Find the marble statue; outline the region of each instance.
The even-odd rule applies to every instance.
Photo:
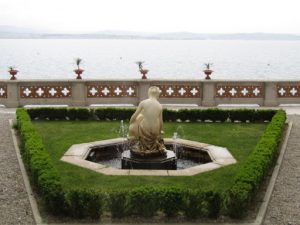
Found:
[[[134,144],[130,151],[134,154],[143,156],[160,155],[165,154],[166,150],[161,137],[164,132],[163,131],[162,107],[158,100],[160,93],[159,87],[153,86],[149,88],[148,93],[149,98],[141,102],[135,112],[132,116],[130,120],[129,131],[129,138]]]

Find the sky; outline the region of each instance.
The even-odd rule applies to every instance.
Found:
[[[250,33],[254,32],[275,33],[287,33],[300,34],[300,0],[0,0],[0,25],[4,25],[40,29],[55,32],[78,33],[84,33],[95,32],[105,30],[117,30],[145,32],[181,32],[214,33]]]

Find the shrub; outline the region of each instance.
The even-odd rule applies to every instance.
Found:
[[[263,110],[243,109],[227,110],[223,110],[216,108],[210,109],[183,109],[177,110],[163,109],[163,117],[165,121],[175,121],[179,119],[183,121],[189,120],[193,122],[199,121],[210,120],[214,122],[218,121],[225,122],[228,118],[232,121],[238,120],[244,122],[248,120],[252,122],[259,122],[270,121],[274,115],[276,111],[274,110]],[[129,120],[136,109],[130,108],[98,108],[94,109],[82,108],[34,108],[27,110],[32,120],[33,119],[64,119],[67,117],[71,120],[84,120],[96,118],[100,120]]]
[[[246,122],[248,120],[251,122],[255,121],[254,120],[254,116],[255,110],[241,109],[238,109],[234,110],[230,110],[229,112],[229,116],[232,122],[237,121]]]
[[[111,192],[109,195],[109,208],[111,212],[113,218],[120,218],[125,216],[127,211],[127,194],[129,194],[125,191],[114,191],[116,192]]]
[[[254,121],[261,122],[267,121],[271,121],[276,112],[276,110],[271,110],[267,109],[269,110],[256,110],[254,114]]]
[[[247,159],[244,165],[236,175],[234,179],[234,183],[228,192],[225,201],[225,206],[229,215],[234,218],[239,218],[245,215],[248,205],[252,199],[263,179],[267,171],[269,170],[273,163],[276,155],[282,134],[286,118],[285,111],[279,110],[273,117],[271,123],[267,127],[265,131],[260,140],[253,151]],[[264,118],[266,118],[273,113],[270,111],[265,111]]]
[[[271,120],[258,143],[236,175],[232,186],[223,193],[209,190],[187,190],[174,187],[142,187],[131,190],[110,191],[108,199],[103,191],[88,188],[82,189],[63,190],[59,174],[53,164],[49,155],[45,150],[42,140],[34,128],[31,119],[36,118],[62,119],[68,116],[72,121],[77,119],[84,120],[89,119],[96,115],[100,120],[111,119],[129,119],[135,109],[125,109],[103,108],[92,110],[85,108],[71,108],[67,109],[49,108],[40,108],[38,109],[17,109],[17,125],[22,140],[21,151],[24,162],[33,183],[37,188],[48,210],[56,214],[65,212],[74,217],[98,219],[103,213],[105,204],[107,204],[113,218],[118,218],[127,215],[137,215],[145,217],[151,217],[160,210],[168,217],[173,216],[181,212],[188,218],[209,217],[215,218],[224,211],[233,218],[241,217],[245,214],[249,204],[270,167],[273,165],[285,123],[286,115],[284,111],[264,110],[226,110],[214,109],[200,110],[196,109],[190,110],[163,110],[164,119],[168,121],[184,120],[188,119],[192,121],[202,120],[225,121],[229,118],[242,121],[260,121]]]
[[[177,215],[180,210],[182,209],[184,192],[183,190],[178,188],[172,187],[168,188],[164,188],[160,189],[159,197],[160,199],[160,209],[164,212],[167,217],[169,217]]]
[[[94,110],[94,114],[101,120],[105,120],[107,119],[112,120],[116,119],[121,120],[129,120],[134,112],[135,110],[136,109],[118,108],[98,108]]]
[[[66,113],[66,116],[71,120],[77,120],[75,119],[82,120],[87,120],[91,117],[90,112],[91,111],[87,108],[69,108]]]
[[[78,218],[84,218],[99,219],[103,213],[104,205],[105,194],[98,190],[90,189],[71,189],[73,190],[69,190],[66,196],[67,205],[69,210],[69,212],[73,217]]]
[[[52,163],[50,157],[44,149],[42,141],[40,137],[35,130],[25,109],[17,109],[17,122],[22,140],[24,144],[21,147],[21,151],[24,161],[26,167],[30,173],[32,182],[37,186],[40,193],[44,201],[46,206],[49,211],[58,214],[64,212],[64,194],[58,173]]]
[[[179,119],[178,115],[176,110],[164,109],[163,112],[163,119],[166,121],[173,122],[177,120],[178,119]]]
[[[203,191],[199,190],[189,190],[185,193],[184,197],[184,201],[183,210],[185,217],[186,217],[190,219],[194,219],[205,216],[204,215],[204,211],[202,202],[204,198],[204,195]]]
[[[135,215],[137,215],[145,217],[151,217],[155,215],[159,208],[159,201],[160,203],[159,195],[158,191],[155,188],[151,187],[140,187],[142,188],[137,188],[129,192],[129,213]]]

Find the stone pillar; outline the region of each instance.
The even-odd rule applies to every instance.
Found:
[[[72,83],[72,101],[71,105],[74,106],[86,106],[87,104],[86,97],[87,93],[87,88],[84,80],[74,80]]]
[[[8,81],[7,84],[7,97],[5,106],[9,108],[16,108],[20,106],[19,100],[20,98],[19,88],[19,84],[18,81]]]
[[[139,101],[138,104],[143,100],[147,99],[148,97],[148,90],[150,86],[150,82],[148,81],[142,80],[138,82],[138,96],[137,96]]]
[[[277,89],[277,83],[275,82],[265,82],[264,85],[265,91],[264,106],[272,107],[277,106],[278,106]]]
[[[208,82],[202,82],[202,106],[208,106],[206,107],[216,106],[215,99],[215,82],[206,81]]]

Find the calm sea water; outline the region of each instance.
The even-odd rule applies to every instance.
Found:
[[[145,68],[150,70],[148,77],[152,79],[203,79],[204,62],[212,62],[214,72],[212,78],[217,79],[265,79],[269,80],[284,79],[300,79],[300,41],[216,41],[198,40],[194,41],[174,40],[63,40],[54,39],[30,40],[23,40],[1,39],[0,44],[0,79],[6,79],[10,77],[7,72],[9,66],[16,66],[19,71],[18,79],[67,79],[76,77],[72,71],[75,67],[74,58],[79,57],[83,59],[82,67],[85,71],[82,77],[92,79],[131,79],[140,77],[135,61],[145,61]]]

